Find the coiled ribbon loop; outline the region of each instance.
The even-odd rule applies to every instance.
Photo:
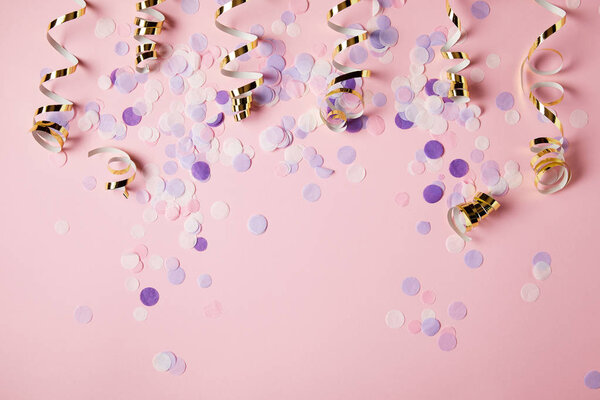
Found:
[[[152,8],[162,3],[167,0],[144,0],[136,3],[136,10],[138,13],[145,14],[143,18],[136,16],[134,20],[135,29],[134,34],[134,39],[140,43],[136,49],[136,71],[140,73],[147,73],[150,68],[149,63],[158,58],[155,42],[146,37],[146,35],[158,35],[162,32],[163,24],[165,20],[165,16],[160,12]]]
[[[475,196],[472,202],[469,202],[458,205],[449,209],[447,215],[449,224],[458,235],[465,241],[469,241],[472,239],[465,234],[478,226],[481,221],[493,212],[499,209],[500,203],[489,195],[481,192],[478,192]]]
[[[44,86],[46,82],[73,74],[76,71],[79,61],[75,56],[68,51],[50,35],[50,30],[65,23],[79,18],[85,15],[87,5],[85,0],[74,0],[81,7],[80,9],[61,16],[51,21],[47,29],[46,37],[51,46],[59,53],[69,61],[72,65],[68,67],[52,71],[44,75],[41,79],[39,89],[44,95],[56,103],[39,107],[35,112],[33,120],[33,126],[30,130],[34,138],[41,146],[50,151],[58,153],[62,150],[69,133],[67,127],[60,123],[52,120],[46,113],[69,112],[73,110],[73,103],[67,99],[50,90]]]
[[[358,78],[371,77],[371,70],[360,70],[349,67],[342,64],[336,60],[336,56],[348,48],[361,42],[365,41],[368,37],[368,32],[362,29],[349,28],[333,23],[331,19],[344,10],[361,1],[362,0],[346,0],[341,2],[329,10],[327,16],[327,23],[330,28],[337,32],[349,37],[336,46],[332,54],[332,63],[335,69],[342,73],[330,81],[327,87],[327,92],[324,103],[321,108],[320,115],[323,122],[329,129],[335,132],[343,132],[347,129],[348,120],[358,118],[364,114],[364,100],[362,94],[357,90],[342,86],[343,82]],[[345,104],[347,99],[346,95],[353,96],[358,100],[358,104],[354,107],[349,109]],[[376,9],[374,6],[374,13]]]
[[[529,146],[531,151],[535,153],[530,162],[535,174],[535,179],[534,183],[538,191],[543,194],[549,194],[562,190],[569,182],[571,178],[571,171],[564,158],[564,133],[563,126],[556,113],[548,107],[561,103],[564,97],[564,89],[562,85],[556,82],[544,81],[533,84],[529,89],[529,99],[539,113],[546,118],[560,131],[561,135],[559,139],[547,137],[539,137],[530,141]],[[560,58],[561,62],[558,67],[546,70],[536,68],[532,63],[533,54],[543,42],[564,26],[566,22],[566,11],[544,0],[535,0],[537,4],[561,18],[536,38],[521,66],[521,85],[524,92],[523,70],[526,63],[533,73],[543,76],[553,75],[561,71],[563,66],[563,58],[561,53],[554,49],[538,49],[542,51],[547,51],[557,54]],[[548,87],[553,88],[560,92],[559,97],[550,101],[542,102],[535,94],[535,90],[542,87]]]
[[[218,29],[226,33],[241,39],[248,41],[248,43],[239,47],[225,56],[221,61],[220,66],[222,75],[232,78],[250,80],[251,82],[228,92],[232,102],[232,109],[234,113],[234,120],[239,121],[249,117],[252,104],[252,91],[263,84],[263,74],[259,72],[243,72],[226,69],[226,66],[234,60],[256,48],[258,44],[258,36],[229,27],[218,21],[219,17],[230,10],[249,1],[250,0],[232,0],[217,9],[215,16],[215,24]]]
[[[460,39],[462,35],[462,25],[460,20],[453,10],[450,5],[449,0],[446,0],[446,9],[448,17],[458,30],[447,40],[445,45],[439,50],[445,59],[454,59],[463,60],[447,70],[447,77],[451,84],[448,94],[448,97],[456,103],[465,103],[470,101],[470,96],[467,81],[465,77],[458,73],[466,68],[470,63],[470,59],[467,53],[461,52],[451,51],[451,49]]]
[[[117,176],[124,175],[130,171],[134,172],[128,178],[115,181],[105,182],[105,190],[113,190],[121,188],[125,188],[123,193],[124,197],[129,198],[129,193],[126,186],[131,183],[135,178],[137,170],[135,163],[126,152],[114,147],[99,147],[88,152],[88,158],[98,154],[114,154],[114,156],[109,159],[107,163],[107,168],[112,174]],[[114,163],[121,163],[126,165],[126,167],[117,169],[110,167]]]

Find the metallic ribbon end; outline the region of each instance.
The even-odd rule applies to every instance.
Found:
[[[140,43],[136,49],[135,67],[137,72],[141,73],[145,73],[149,72],[151,62],[158,59],[158,56],[155,42],[146,37],[148,35],[159,35],[162,31],[163,25],[166,17],[160,12],[152,8],[162,3],[167,0],[144,0],[136,3],[136,11],[144,16],[136,16],[134,20],[135,31],[134,32],[134,39]]]
[[[447,70],[447,78],[451,84],[448,94],[448,97],[456,103],[466,103],[470,101],[470,95],[466,78],[458,73],[467,67],[470,63],[470,59],[467,53],[461,52],[451,51],[451,49],[460,39],[462,35],[462,25],[460,20],[453,10],[450,5],[449,0],[446,0],[446,11],[450,20],[455,26],[457,30],[447,41],[445,45],[439,50],[445,59],[453,59],[461,60],[460,62]]]
[[[484,219],[489,215],[500,208],[500,203],[489,195],[481,192],[479,192],[474,197],[473,201],[458,205],[449,209],[447,216],[449,224],[456,233],[465,241],[469,241],[472,239],[466,234],[477,226]]]

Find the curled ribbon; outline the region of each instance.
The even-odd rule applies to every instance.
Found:
[[[61,16],[51,21],[47,29],[46,37],[51,46],[59,53],[69,61],[72,65],[66,68],[55,70],[44,75],[41,79],[39,89],[44,95],[57,103],[39,107],[35,112],[33,120],[33,126],[30,130],[34,138],[41,146],[50,151],[57,153],[61,151],[67,138],[69,133],[67,128],[61,124],[43,117],[37,118],[42,114],[60,112],[68,112],[73,110],[73,103],[67,99],[48,89],[44,85],[46,82],[73,74],[76,71],[79,61],[75,56],[68,51],[50,35],[50,30],[58,26],[81,17],[85,14],[87,6],[85,0],[74,0],[81,7],[80,9]]]
[[[167,0],[144,0],[136,3],[136,12],[145,14],[143,18],[136,16],[134,20],[135,30],[134,35],[134,39],[140,43],[136,49],[136,71],[140,73],[146,73],[150,70],[149,63],[157,58],[156,43],[144,35],[159,35],[162,31],[163,24],[165,20],[165,16],[160,12],[151,8],[162,3]]]
[[[105,190],[113,190],[121,188],[124,188],[124,197],[129,198],[129,193],[126,186],[131,183],[135,178],[137,170],[135,163],[125,151],[112,147],[99,147],[88,152],[88,158],[101,153],[116,154],[108,160],[107,167],[112,174],[118,176],[127,174],[129,171],[133,171],[132,175],[128,178],[115,181],[107,182],[105,184]],[[127,165],[126,167],[118,169],[112,168],[110,164],[119,162]]]
[[[342,132],[346,130],[348,120],[358,118],[363,115],[364,109],[364,100],[362,94],[355,89],[343,87],[343,82],[357,78],[371,77],[371,71],[355,69],[344,65],[336,61],[336,56],[348,48],[366,40],[368,36],[368,32],[363,29],[348,28],[334,23],[330,20],[335,16],[344,10],[361,1],[362,0],[346,0],[341,2],[329,10],[327,16],[327,23],[330,28],[337,32],[349,37],[336,46],[332,54],[332,63],[335,69],[342,73],[330,81],[327,87],[327,93],[325,99],[325,104],[321,108],[320,115],[322,120],[329,129],[335,132]],[[348,94],[358,99],[358,105],[353,109],[348,110],[344,104],[344,94]],[[376,13],[376,7],[372,8]]]
[[[226,69],[227,65],[244,54],[248,53],[257,47],[258,43],[258,36],[229,27],[218,21],[218,18],[226,12],[249,1],[250,0],[232,0],[217,9],[215,16],[215,24],[218,29],[226,33],[241,39],[248,41],[248,43],[239,47],[225,56],[221,61],[220,66],[222,75],[232,78],[251,80],[251,82],[228,92],[232,102],[232,108],[235,120],[240,121],[248,117],[250,113],[252,102],[252,91],[263,84],[263,74],[259,72],[243,72]]]
[[[445,59],[454,59],[463,60],[447,70],[447,77],[451,84],[448,94],[448,97],[456,103],[465,103],[471,101],[466,78],[458,73],[467,67],[470,63],[470,59],[467,53],[451,51],[451,48],[460,40],[462,33],[462,26],[459,18],[452,9],[448,0],[446,0],[446,8],[447,14],[452,23],[456,26],[457,30],[447,41],[445,45],[439,50]]]
[[[463,240],[468,241],[472,239],[465,234],[478,225],[480,221],[496,210],[500,207],[500,203],[489,195],[481,192],[478,192],[475,196],[472,202],[469,202],[458,205],[449,209],[447,215],[449,224],[453,229]]]
[[[534,183],[538,191],[543,194],[550,194],[561,190],[568,184],[571,178],[571,171],[565,160],[564,153],[564,132],[562,124],[556,113],[547,107],[559,104],[564,99],[564,89],[561,84],[550,81],[544,81],[533,84],[529,89],[529,99],[539,113],[546,117],[561,133],[560,140],[548,137],[539,137],[530,141],[529,146],[531,151],[535,153],[530,162],[535,174],[535,179]],[[563,66],[563,58],[561,53],[554,49],[540,49],[540,51],[549,51],[558,55],[562,61],[557,68],[546,70],[538,69],[532,65],[532,56],[542,43],[566,24],[566,11],[544,0],[535,0],[537,4],[561,18],[536,38],[521,66],[521,88],[525,91],[523,83],[523,70],[526,63],[533,73],[543,76],[553,75],[561,71]],[[535,90],[541,87],[549,87],[560,91],[559,97],[551,101],[542,102],[534,94]]]

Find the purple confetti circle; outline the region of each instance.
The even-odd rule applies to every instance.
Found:
[[[468,267],[473,269],[478,268],[482,265],[483,261],[483,256],[481,252],[477,250],[474,249],[467,252],[464,257],[464,261],[465,263]]]
[[[486,18],[489,14],[490,12],[490,8],[489,4],[484,1],[477,1],[472,4],[471,8],[471,12],[474,17],[478,19],[482,19]]]
[[[197,180],[202,181],[200,182],[205,182],[210,178],[211,174],[211,172],[210,167],[208,163],[202,161],[198,161],[193,164],[191,168],[191,172],[193,177]]]
[[[158,291],[154,288],[150,287],[145,287],[140,293],[140,299],[143,304],[147,306],[152,306],[156,305],[159,300],[159,295]]]
[[[426,318],[426,319],[422,321],[422,324],[421,329],[424,334],[428,336],[435,336],[439,331],[441,327],[441,325],[440,321],[435,318]]]
[[[194,247],[197,251],[202,252],[206,250],[208,246],[208,244],[207,239],[206,239],[203,237],[198,237],[196,243]]]
[[[587,373],[584,378],[584,383],[588,388],[593,389],[600,389],[600,372],[595,370],[592,370]]]
[[[424,152],[427,157],[431,159],[437,159],[441,157],[444,153],[444,149],[443,144],[436,140],[431,140],[426,143],[424,147]]]
[[[457,178],[460,178],[466,175],[469,171],[469,166],[467,162],[465,160],[461,159],[456,159],[452,161],[451,162],[449,166],[449,171],[451,175]]]
[[[410,296],[415,296],[419,292],[421,287],[420,283],[418,279],[414,277],[409,277],[404,279],[402,283],[402,291],[406,294]]]
[[[438,202],[443,196],[444,191],[440,186],[433,184],[428,186],[424,189],[423,193],[423,197],[427,203],[433,204]]]

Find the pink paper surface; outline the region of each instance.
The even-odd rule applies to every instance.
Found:
[[[44,39],[48,21],[76,8],[74,1],[25,1],[3,3],[2,65],[0,103],[4,112],[0,162],[4,174],[0,282],[0,399],[400,399],[596,399],[600,393],[583,385],[586,372],[600,369],[599,321],[600,273],[596,252],[598,217],[594,199],[599,194],[598,77],[600,22],[597,1],[583,0],[579,9],[568,9],[567,25],[547,42],[564,54],[565,70],[553,78],[566,86],[565,102],[556,107],[571,145],[566,156],[575,176],[565,191],[547,197],[534,190],[528,139],[558,134],[550,124],[542,124],[519,88],[518,69],[533,39],[557,19],[532,1],[490,1],[491,15],[480,21],[470,15],[471,2],[454,1],[454,9],[461,16],[467,36],[457,48],[471,54],[472,66],[485,70],[484,82],[472,85],[472,103],[482,107],[481,129],[474,133],[452,123],[459,144],[444,155],[445,197],[433,206],[422,201],[422,189],[439,178],[436,172],[411,177],[406,166],[431,135],[416,128],[404,132],[395,127],[391,78],[408,74],[409,53],[417,36],[449,24],[442,0],[408,0],[404,7],[385,10],[401,36],[390,65],[368,59],[374,76],[365,80],[364,89],[387,94],[388,102],[383,110],[367,105],[367,115],[381,115],[387,126],[382,136],[332,134],[323,126],[298,143],[316,148],[336,174],[327,180],[319,179],[304,160],[298,173],[280,179],[274,172],[284,153],[261,151],[257,135],[286,115],[299,116],[317,103],[313,95],[259,110],[241,124],[227,118],[224,137],[236,137],[257,150],[251,169],[244,174],[216,163],[209,183],[196,183],[208,248],[204,253],[182,249],[177,242],[183,219],[146,224],[141,220],[145,205],[102,189],[100,176],[95,191],[85,191],[80,181],[104,167],[100,161],[87,158],[87,150],[103,145],[117,146],[131,153],[141,164],[165,162],[164,145],[176,140],[164,135],[154,148],[137,139],[140,126],[154,126],[176,96],[169,93],[165,77],[157,71],[151,74],[165,84],[165,94],[138,127],[130,127],[125,142],[103,141],[96,132],[80,132],[76,122],[85,103],[100,98],[105,104],[103,111],[118,116],[144,92],[141,86],[129,95],[98,89],[97,77],[132,63],[135,40],[114,35],[102,40],[93,35],[98,18],[111,17],[119,24],[134,21],[134,1],[90,2],[86,16],[53,30],[53,35],[83,62],[76,73],[50,86],[79,105],[66,147],[68,162],[58,169],[28,132],[33,110],[46,102],[37,89],[40,69],[67,65]],[[478,227],[462,254],[448,254],[444,242],[452,232],[446,221],[446,200],[457,180],[447,173],[447,164],[456,157],[467,159],[479,134],[491,139],[485,160],[519,161],[525,182],[500,199],[503,207]],[[312,52],[314,43],[324,42],[329,47],[341,36],[326,27],[325,14],[335,1],[311,1],[309,11],[295,18],[303,32],[298,38],[271,34],[270,26],[289,6],[284,0],[252,0],[226,19],[240,30],[262,23],[268,36],[286,41],[288,67],[299,52]],[[205,32],[211,45],[231,47],[239,42],[214,28],[215,1],[201,0],[198,14],[183,14],[179,0],[169,0],[161,7],[168,21],[159,43],[186,43],[191,33]],[[188,277],[180,287],[169,284],[164,269],[133,274],[120,266],[120,256],[142,242],[152,254],[178,257]],[[455,327],[458,346],[451,352],[440,351],[437,338],[411,334],[406,326],[427,308],[434,310],[443,328]],[[132,311],[140,305],[139,291],[129,293],[123,284],[130,275],[159,290],[161,297],[144,322],[134,321]],[[349,183],[335,153],[342,145],[354,146],[368,174],[362,183]],[[181,377],[153,370],[152,356],[169,350],[186,360],[187,370]],[[501,91],[512,91],[522,121],[510,127],[494,101]],[[402,281],[410,275],[420,279],[421,291],[432,290],[437,298],[432,306],[401,292]],[[552,276],[539,283],[531,274],[533,255],[542,250],[552,255]],[[265,235],[250,235],[245,224],[254,213],[266,215],[269,225]],[[226,90],[240,82],[220,76],[216,63],[208,72],[207,83]],[[463,254],[472,248],[484,253],[484,265],[474,271],[464,265]],[[522,285],[536,282],[542,293],[535,303],[526,303],[519,297]],[[571,128],[567,120],[574,109],[584,109],[591,117],[584,129]],[[393,308],[403,312],[407,321],[401,329],[387,328],[384,315]],[[311,204],[301,197],[302,186],[315,182],[322,188],[321,200]],[[210,205],[220,199],[231,207],[229,218],[219,221],[210,217]],[[469,309],[466,319],[456,322],[447,315],[447,306],[461,300]],[[77,324],[72,314],[78,305],[88,305],[95,315],[88,325]],[[438,55],[425,74],[434,78],[449,63]],[[70,231],[62,237],[54,232],[54,223],[61,218],[69,222]],[[127,41],[131,52],[122,58],[112,50],[119,39]],[[201,290],[195,279],[205,272],[213,277],[212,287]],[[490,70],[484,61],[491,52],[501,56],[501,67]],[[422,237],[414,228],[419,220],[431,221],[431,233]],[[410,205],[400,208],[393,199],[399,191],[410,193]],[[133,240],[129,230],[137,224],[145,226],[145,238]],[[340,22],[366,22],[368,13],[359,13]],[[144,186],[141,173],[131,192]]]

